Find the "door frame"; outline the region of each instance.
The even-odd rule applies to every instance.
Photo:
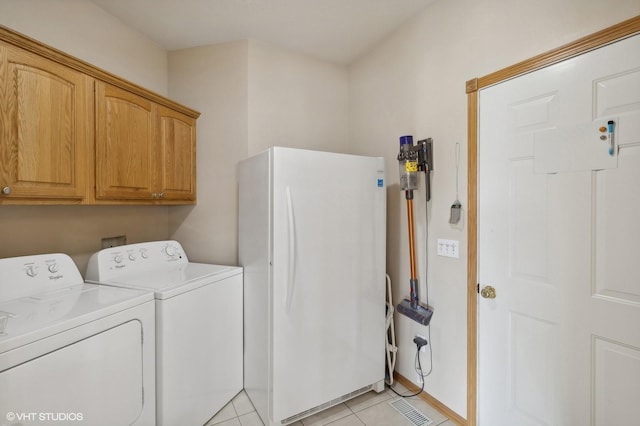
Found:
[[[477,233],[478,219],[477,215],[478,195],[478,112],[479,90],[545,67],[555,64],[631,36],[640,33],[640,15],[562,46],[482,77],[472,79],[466,82],[467,106],[468,179],[468,197],[467,202],[468,210],[467,295],[467,426],[477,425],[477,325],[477,297],[479,286],[477,274],[478,268],[478,248]]]

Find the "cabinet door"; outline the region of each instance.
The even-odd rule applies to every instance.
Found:
[[[156,132],[156,106],[151,101],[114,86],[101,82],[96,82],[96,200],[153,200],[155,194],[153,181],[157,167]]]
[[[85,153],[92,121],[87,106],[88,88],[92,81],[89,77],[57,63],[11,46],[0,43],[0,203],[14,199],[54,200],[58,202],[79,203],[85,194]]]
[[[190,200],[195,201],[196,195],[196,183],[195,144],[196,126],[195,119],[164,107],[158,107],[160,127],[160,159],[159,182],[158,186],[162,200]]]

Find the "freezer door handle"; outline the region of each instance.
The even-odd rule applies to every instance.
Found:
[[[295,282],[296,260],[296,248],[295,221],[291,191],[289,185],[286,188],[287,214],[288,232],[288,264],[287,285],[285,303],[285,309],[287,314],[290,312]]]

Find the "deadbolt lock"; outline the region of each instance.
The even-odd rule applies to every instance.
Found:
[[[492,299],[496,298],[496,292],[494,287],[490,286],[485,286],[481,291],[481,293],[480,293],[483,298]]]

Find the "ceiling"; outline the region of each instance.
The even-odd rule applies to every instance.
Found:
[[[244,39],[256,39],[311,56],[339,63],[349,63],[375,45],[413,16],[435,0],[89,0],[104,10],[151,39],[167,50],[172,50]]]

